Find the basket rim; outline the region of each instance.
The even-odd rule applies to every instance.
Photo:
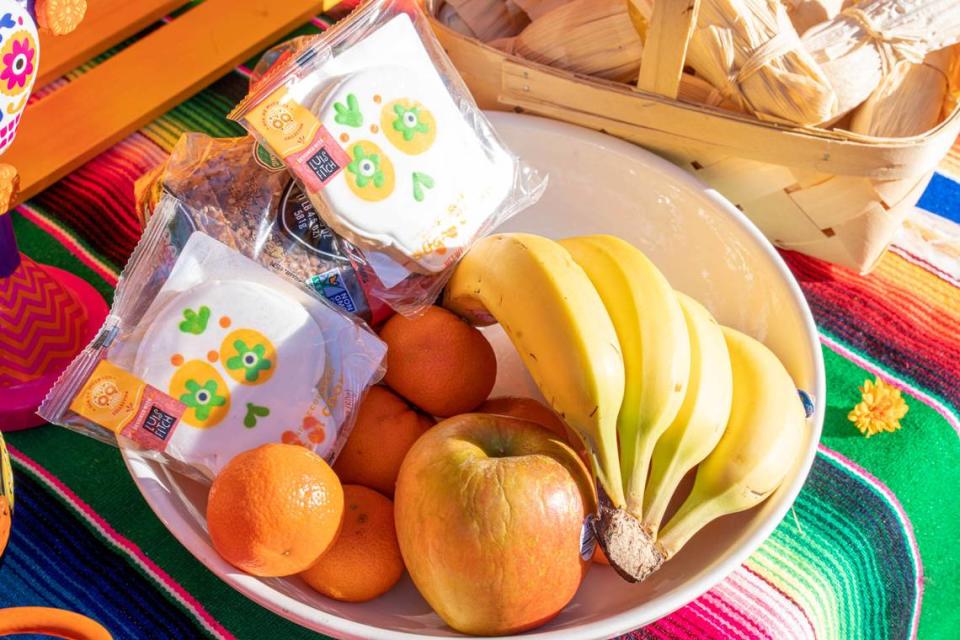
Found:
[[[860,134],[840,129],[832,130],[817,127],[803,126],[761,120],[750,114],[733,112],[716,107],[670,98],[642,90],[633,85],[575,72],[533,61],[491,46],[484,42],[455,30],[440,22],[431,11],[427,17],[433,27],[441,29],[451,36],[468,42],[517,66],[534,68],[539,71],[586,83],[602,89],[606,89],[660,103],[672,107],[725,119],[777,133],[784,133],[830,143],[841,143],[868,150],[886,149],[890,150],[915,148],[938,143],[943,135],[954,137],[958,134],[947,129],[960,128],[960,99],[949,115],[931,129],[921,134],[907,137],[882,137]]]

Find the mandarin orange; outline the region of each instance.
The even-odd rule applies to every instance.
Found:
[[[273,577],[296,574],[311,566],[337,537],[343,513],[344,495],[340,481],[327,463],[316,454],[300,446],[284,444],[266,444],[238,455],[229,462],[215,479],[210,491],[207,508],[207,523],[213,546],[222,557],[236,567],[256,576]]]
[[[417,407],[432,415],[447,417],[470,411],[480,405],[492,390],[496,377],[497,366],[496,357],[490,344],[479,331],[445,309],[434,306],[415,319],[397,315],[386,322],[379,333],[388,346],[386,384]]]
[[[383,386],[372,387],[360,406],[355,424],[333,467],[342,482],[362,485],[376,490],[389,497],[393,497],[394,487],[400,466],[407,452],[416,440],[434,423],[433,419],[416,411],[403,399]]]
[[[384,594],[398,582],[405,569],[395,531],[393,502],[381,494],[371,489],[357,485],[344,485],[345,509],[341,531],[335,543],[314,565],[301,574],[306,583],[319,592],[336,600],[351,602],[364,602]]]

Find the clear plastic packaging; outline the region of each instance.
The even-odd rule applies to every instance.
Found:
[[[348,437],[360,399],[367,388],[382,377],[386,346],[361,322],[205,233],[183,228],[183,220],[173,200],[161,200],[119,281],[110,314],[94,342],[78,355],[51,390],[38,412],[44,419],[112,444],[136,448],[198,479],[211,479],[235,454],[269,442],[299,443],[332,462]]]
[[[255,87],[263,77],[267,76],[269,71],[277,65],[297,55],[313,43],[320,35],[302,35],[284,41],[280,43],[263,53],[250,73],[249,84],[251,88]]]
[[[356,246],[383,286],[376,295],[402,313],[415,313],[434,302],[460,256],[479,238],[539,198],[547,180],[517,158],[500,141],[438,43],[417,3],[409,0],[371,0],[319,37],[280,52],[274,65],[262,73],[246,99],[230,114],[286,165],[320,215],[333,230]]]
[[[375,292],[381,288],[373,271],[355,248],[328,228],[287,171],[251,137],[237,138],[213,138],[197,132],[182,135],[166,162],[136,182],[137,210],[144,224],[160,202],[169,202],[176,211],[174,242],[183,242],[192,230],[201,231],[267,267],[319,293],[348,312],[355,314],[375,326],[392,313],[388,306],[376,297]]]

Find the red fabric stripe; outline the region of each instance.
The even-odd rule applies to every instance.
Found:
[[[783,256],[799,281],[819,325],[853,348],[955,404],[960,404],[960,386],[955,382],[960,374],[960,316],[934,308],[920,300],[907,289],[878,277],[860,277],[846,269],[785,250]]]
[[[99,252],[118,264],[125,262],[140,236],[141,229],[135,213],[134,183],[144,172],[156,164],[162,155],[156,147],[140,134],[135,134],[89,162],[38,196],[35,201],[44,209],[54,214],[73,229]]]

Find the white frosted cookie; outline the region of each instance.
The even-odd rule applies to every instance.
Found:
[[[186,410],[166,449],[167,454],[213,477],[236,454],[268,442],[309,439],[308,446],[322,456],[336,441],[337,428],[316,388],[325,371],[326,353],[322,328],[300,302],[266,286],[246,280],[214,280],[195,285],[172,296],[157,313],[144,334],[133,365],[133,374],[186,405]]]
[[[325,221],[338,233],[362,247],[384,252],[410,270],[427,273],[438,272],[454,263],[503,205],[512,188],[516,161],[496,140],[481,137],[471,117],[455,101],[407,15],[397,16],[368,36],[329,59],[297,83],[277,89],[249,119],[252,126],[278,144],[301,150],[300,138],[317,141],[321,131],[327,155],[316,154],[315,143],[304,151],[283,155],[304,184],[309,197],[322,200]]]

